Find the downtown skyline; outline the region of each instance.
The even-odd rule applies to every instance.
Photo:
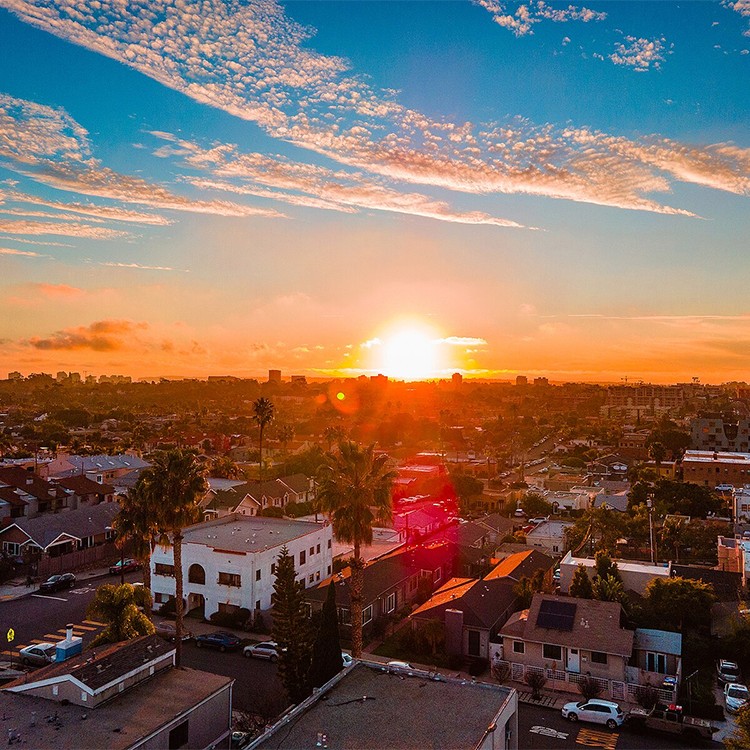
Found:
[[[262,375],[271,367],[319,378],[378,373],[408,379],[447,377],[454,371],[483,379],[543,375],[553,380],[745,380],[750,362],[750,312],[747,301],[750,171],[750,2],[607,2],[578,4],[475,2],[201,2],[124,4],[115,2],[0,0],[0,359],[7,371],[71,370],[146,376]]]

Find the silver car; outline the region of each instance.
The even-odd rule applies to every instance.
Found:
[[[618,704],[610,701],[595,699],[587,701],[571,702],[564,705],[562,709],[562,716],[572,722],[581,721],[602,724],[611,729],[621,726],[624,720],[624,713]]]
[[[273,662],[277,661],[279,657],[279,651],[277,643],[273,642],[263,642],[246,646],[243,650],[244,657],[250,657],[267,659]]]
[[[19,650],[20,660],[24,665],[43,666],[54,662],[56,651],[56,643],[45,642],[28,646]]]

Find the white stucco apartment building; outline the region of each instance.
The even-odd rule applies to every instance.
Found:
[[[187,611],[203,605],[206,618],[218,611],[232,611],[239,607],[253,610],[266,610],[270,608],[277,560],[284,545],[293,557],[298,580],[304,581],[306,587],[313,586],[332,574],[332,526],[311,522],[234,514],[188,527],[183,532],[182,556],[185,604]],[[173,547],[160,545],[155,550],[151,561],[152,587],[156,607],[175,596]]]

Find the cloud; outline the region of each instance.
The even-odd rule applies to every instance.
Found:
[[[149,328],[146,323],[136,323],[125,320],[104,320],[95,322],[89,325],[65,329],[56,332],[46,338],[35,337],[28,340],[28,345],[38,350],[82,350],[87,349],[98,352],[109,352],[124,349],[128,338],[138,331]]]
[[[65,284],[34,283],[30,285],[31,289],[42,296],[53,299],[60,298],[70,299],[83,297],[86,293],[83,289]]]
[[[31,251],[26,251],[10,248],[0,247],[0,255],[7,255],[28,257],[41,258],[49,258],[50,256]]]
[[[376,337],[361,343],[360,345],[362,348],[369,349],[378,346],[382,345],[382,340]]]
[[[98,239],[102,240],[129,237],[129,233],[103,227],[77,223],[58,223],[31,221],[8,221],[0,220],[0,231],[8,234],[31,235],[57,235],[91,239]]]
[[[625,36],[624,42],[620,42],[615,45],[615,52],[608,58],[617,65],[630,67],[637,71],[647,71],[652,67],[658,70],[664,60],[665,41],[663,37],[654,39],[638,38],[631,36]]]
[[[470,346],[483,346],[487,345],[487,341],[483,338],[469,337],[462,337],[452,336],[443,339],[439,339],[437,343],[463,347]]]
[[[160,271],[180,271],[187,272],[187,270],[166,266],[145,265],[136,263],[112,262],[100,262],[96,265],[106,266],[109,267]]]
[[[748,20],[748,28],[743,31],[743,36],[750,36],[750,0],[722,0],[722,5],[727,8],[736,12],[743,18]]]
[[[74,247],[71,244],[52,241],[47,241],[36,239],[25,239],[17,237],[0,236],[0,240],[9,240],[15,243],[31,244],[37,246],[69,247]]]
[[[553,8],[542,0],[531,0],[527,3],[520,4],[512,14],[506,12],[508,3],[497,0],[472,0],[477,4],[492,14],[494,22],[501,26],[510,30],[518,37],[533,34],[533,26],[544,20],[556,22],[582,21],[580,22],[600,21],[606,19],[606,13],[599,12],[583,7],[579,8],[571,5],[566,8]]]
[[[394,92],[374,90],[365,78],[352,72],[344,59],[316,53],[308,42],[315,31],[289,20],[281,3],[264,0],[248,5],[233,0],[169,3],[145,0],[136,7],[127,3],[110,4],[104,13],[96,0],[0,0],[1,4],[32,25],[115,59],[196,100],[258,124],[268,135],[360,171],[376,184],[373,175],[391,182],[425,185],[476,195],[519,193],[671,215],[692,216],[691,212],[661,203],[652,194],[669,192],[674,180],[734,191],[747,180],[748,170],[743,155],[720,151],[732,144],[701,145],[706,157],[687,154],[688,168],[678,167],[684,155],[681,143],[655,160],[643,140],[628,140],[578,127],[572,131],[588,134],[586,147],[567,134],[570,129],[516,118],[497,124],[481,124],[430,117],[397,103]],[[67,153],[64,169],[50,167],[43,177],[48,184],[82,192],[160,207],[175,207],[172,194],[161,199],[154,188],[91,165],[86,132],[68,118],[38,110],[34,112],[62,123],[62,140],[44,144],[46,131],[20,136],[14,158],[22,160],[24,153]],[[666,52],[663,40],[631,39],[613,54],[635,69],[656,68]],[[559,10],[538,1],[524,5],[527,23],[601,20],[602,14],[575,5]],[[482,6],[493,12],[504,12],[505,4],[482,0]],[[723,176],[713,181],[707,174],[715,161]],[[476,214],[469,221],[486,223],[486,214]],[[403,205],[413,213],[414,198],[406,198]],[[369,200],[383,202],[383,195],[370,193]],[[170,154],[175,155],[182,144],[172,144]],[[661,169],[660,162],[677,169]],[[323,198],[307,193],[307,200]]]

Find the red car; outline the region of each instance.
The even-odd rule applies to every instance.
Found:
[[[109,573],[112,575],[118,575],[121,573],[125,573],[138,570],[141,568],[141,564],[135,559],[127,558],[119,561],[115,564],[109,567]]]

